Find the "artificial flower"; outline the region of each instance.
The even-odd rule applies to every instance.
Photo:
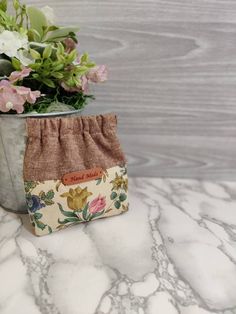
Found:
[[[29,88],[22,86],[15,86],[17,93],[22,96],[25,100],[26,101],[30,103],[30,104],[34,104],[36,102],[37,98],[41,96],[41,95],[40,91],[33,91]]]
[[[15,31],[11,31],[5,30],[4,31],[0,33],[0,54],[4,54],[8,56],[9,57],[16,57],[17,55],[18,50],[22,48],[28,48],[28,39],[26,34],[21,34]]]
[[[22,80],[26,77],[29,76],[29,75],[32,70],[31,68],[26,68],[26,67],[24,68],[20,71],[16,71],[12,72],[10,76],[9,75],[9,80],[13,83],[17,82],[18,81]]]
[[[101,66],[96,66],[89,71],[87,75],[86,75],[89,80],[95,83],[103,82],[107,80],[107,73],[108,75],[107,69],[105,65],[99,65]]]
[[[27,101],[28,102],[32,104],[35,103],[36,99],[41,95],[40,91],[33,91],[29,88],[21,86],[16,86],[12,85],[9,81],[5,80],[1,80],[3,81],[0,81],[0,111],[5,112],[7,112],[11,110],[11,109],[16,111],[18,113],[22,113],[24,110],[24,105]]]
[[[89,206],[89,211],[91,214],[95,214],[100,211],[104,209],[106,205],[106,198],[99,195],[99,196],[92,201]]]
[[[7,3],[11,1],[5,0],[4,5],[5,8],[3,21],[0,26],[0,40],[1,76],[6,82],[1,83],[0,88],[0,111],[14,113],[14,109],[18,113],[25,112],[23,113],[34,112],[41,113],[47,111],[50,105],[50,101],[54,98],[56,102],[62,102],[66,105],[77,110],[83,107],[89,98],[93,98],[92,95],[88,95],[89,82],[104,82],[107,78],[107,70],[105,65],[96,66],[87,53],[79,54],[77,50],[77,35],[78,27],[71,26],[66,27],[55,25],[55,17],[53,9],[48,6],[38,9],[33,6],[29,6],[20,3],[21,0],[14,1],[13,5],[8,9]],[[24,86],[27,81],[26,86],[34,86],[35,89],[39,89],[46,94],[40,94],[40,91],[34,91]],[[31,107],[29,103],[33,104],[37,101],[37,105]],[[7,91],[12,94],[7,98]],[[41,95],[41,99],[37,99]],[[27,102],[26,106],[23,105]]]
[[[86,93],[87,91],[88,93],[88,80],[86,76],[84,74],[81,78],[81,87],[82,91]]]

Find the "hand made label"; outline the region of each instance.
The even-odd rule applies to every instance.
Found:
[[[103,173],[103,169],[99,167],[95,167],[97,168],[88,169],[80,171],[74,172],[73,172],[66,174],[62,177],[62,183],[65,185],[71,185],[89,181],[97,179],[102,178]]]

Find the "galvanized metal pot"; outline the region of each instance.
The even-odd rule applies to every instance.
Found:
[[[25,199],[23,176],[23,163],[26,141],[27,136],[26,131],[26,118],[29,117],[45,118],[46,117],[76,115],[80,114],[81,111],[71,111],[67,112],[42,114],[23,114],[19,115],[15,114],[0,114],[0,206],[9,211],[17,213],[27,213],[27,209]]]

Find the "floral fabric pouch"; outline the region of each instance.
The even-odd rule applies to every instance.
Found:
[[[26,198],[30,219],[34,227],[36,235],[41,236],[74,224],[119,214],[128,210],[128,200],[127,196],[128,182],[125,158],[120,146],[116,133],[116,116],[112,114],[95,116],[85,116],[41,119],[33,118],[27,118],[27,126],[28,138],[24,160],[24,177]]]

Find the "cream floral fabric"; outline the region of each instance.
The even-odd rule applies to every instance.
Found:
[[[26,181],[25,184],[26,199],[31,221],[35,229],[35,234],[39,236],[45,235],[71,225],[96,219],[116,215],[122,213],[128,210],[128,181],[126,165],[111,167],[104,171],[102,178],[82,183],[71,185],[65,185],[59,180],[48,180],[43,182],[33,181]]]

